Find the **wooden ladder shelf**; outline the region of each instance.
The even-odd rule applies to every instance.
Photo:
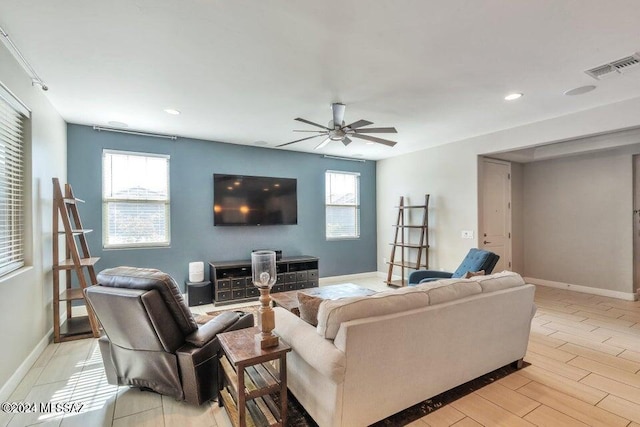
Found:
[[[387,263],[389,265],[387,279],[385,283],[390,286],[399,287],[407,285],[405,270],[417,270],[423,268],[428,270],[428,216],[429,194],[425,194],[425,200],[423,205],[405,205],[403,196],[400,197],[398,208],[397,222],[394,226],[394,241],[390,244],[392,247],[390,257]],[[422,219],[421,224],[408,224],[408,211],[411,209],[422,210]],[[394,267],[399,267],[401,272],[401,278],[397,280],[393,280]],[[419,233],[418,243],[410,243],[410,234],[416,234]],[[414,257],[410,250],[415,250],[415,263],[409,260]],[[396,248],[400,248],[399,261]]]
[[[53,307],[54,343],[93,337],[99,337],[99,329],[98,322],[91,308],[87,303],[83,292],[86,287],[98,283],[94,267],[99,258],[91,257],[85,235],[93,230],[83,229],[77,205],[84,202],[74,197],[70,184],[65,184],[65,191],[63,195],[58,178],[53,178]],[[87,316],[72,316],[73,301],[82,301],[87,311]],[[65,235],[65,260],[60,260],[60,235]],[[61,324],[60,313],[60,304],[63,300],[66,304],[66,319]],[[60,290],[60,276],[61,270],[65,272],[66,283],[63,291]],[[72,271],[76,274],[78,287],[72,287]],[[89,278],[88,283],[85,274],[85,268]]]

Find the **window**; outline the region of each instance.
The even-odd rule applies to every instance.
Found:
[[[169,197],[169,156],[104,150],[103,155],[103,247],[110,248],[168,246],[170,242],[169,219],[170,206]]]
[[[25,216],[24,199],[24,142],[23,133],[24,119],[30,114],[0,85],[0,276],[18,269],[24,265]]]
[[[331,171],[327,171],[325,175],[326,211],[326,235],[327,239],[340,239],[359,238],[360,233],[359,226],[359,214],[360,210],[359,189],[360,173]]]

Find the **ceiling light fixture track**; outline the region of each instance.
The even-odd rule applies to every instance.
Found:
[[[5,42],[5,43],[14,56],[27,72],[30,76],[32,81],[32,85],[37,85],[44,91],[48,91],[48,86],[44,82],[39,76],[12,40],[7,32],[0,26],[0,34]]]

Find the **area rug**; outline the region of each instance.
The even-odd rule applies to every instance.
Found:
[[[407,425],[452,402],[516,371],[515,367],[508,365],[473,380],[426,400],[373,424],[374,427],[398,427]],[[289,391],[288,396],[288,413],[287,426],[294,427],[316,427],[317,425],[311,417]],[[205,323],[226,310],[220,310],[213,312],[209,312],[205,315],[194,315],[198,323]],[[259,305],[255,305],[233,309],[253,313],[255,320]],[[529,365],[525,361],[525,366]]]

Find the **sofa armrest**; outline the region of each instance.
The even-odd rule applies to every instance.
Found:
[[[222,332],[235,323],[240,317],[240,313],[236,312],[224,312],[200,327],[185,338],[185,341],[197,347],[202,347],[215,338],[217,334]]]
[[[292,350],[308,364],[333,382],[337,384],[341,383],[344,379],[346,368],[346,358],[344,353],[335,347],[332,340],[325,339],[317,333],[316,328],[301,319],[292,313],[280,307],[274,308],[276,320],[276,325],[275,332],[286,342],[292,347]]]
[[[438,278],[438,279],[445,278],[451,278],[453,273],[449,272],[440,271],[432,270],[417,270],[419,271],[412,272],[409,277],[409,284],[416,284],[420,283],[423,279],[427,279]]]

